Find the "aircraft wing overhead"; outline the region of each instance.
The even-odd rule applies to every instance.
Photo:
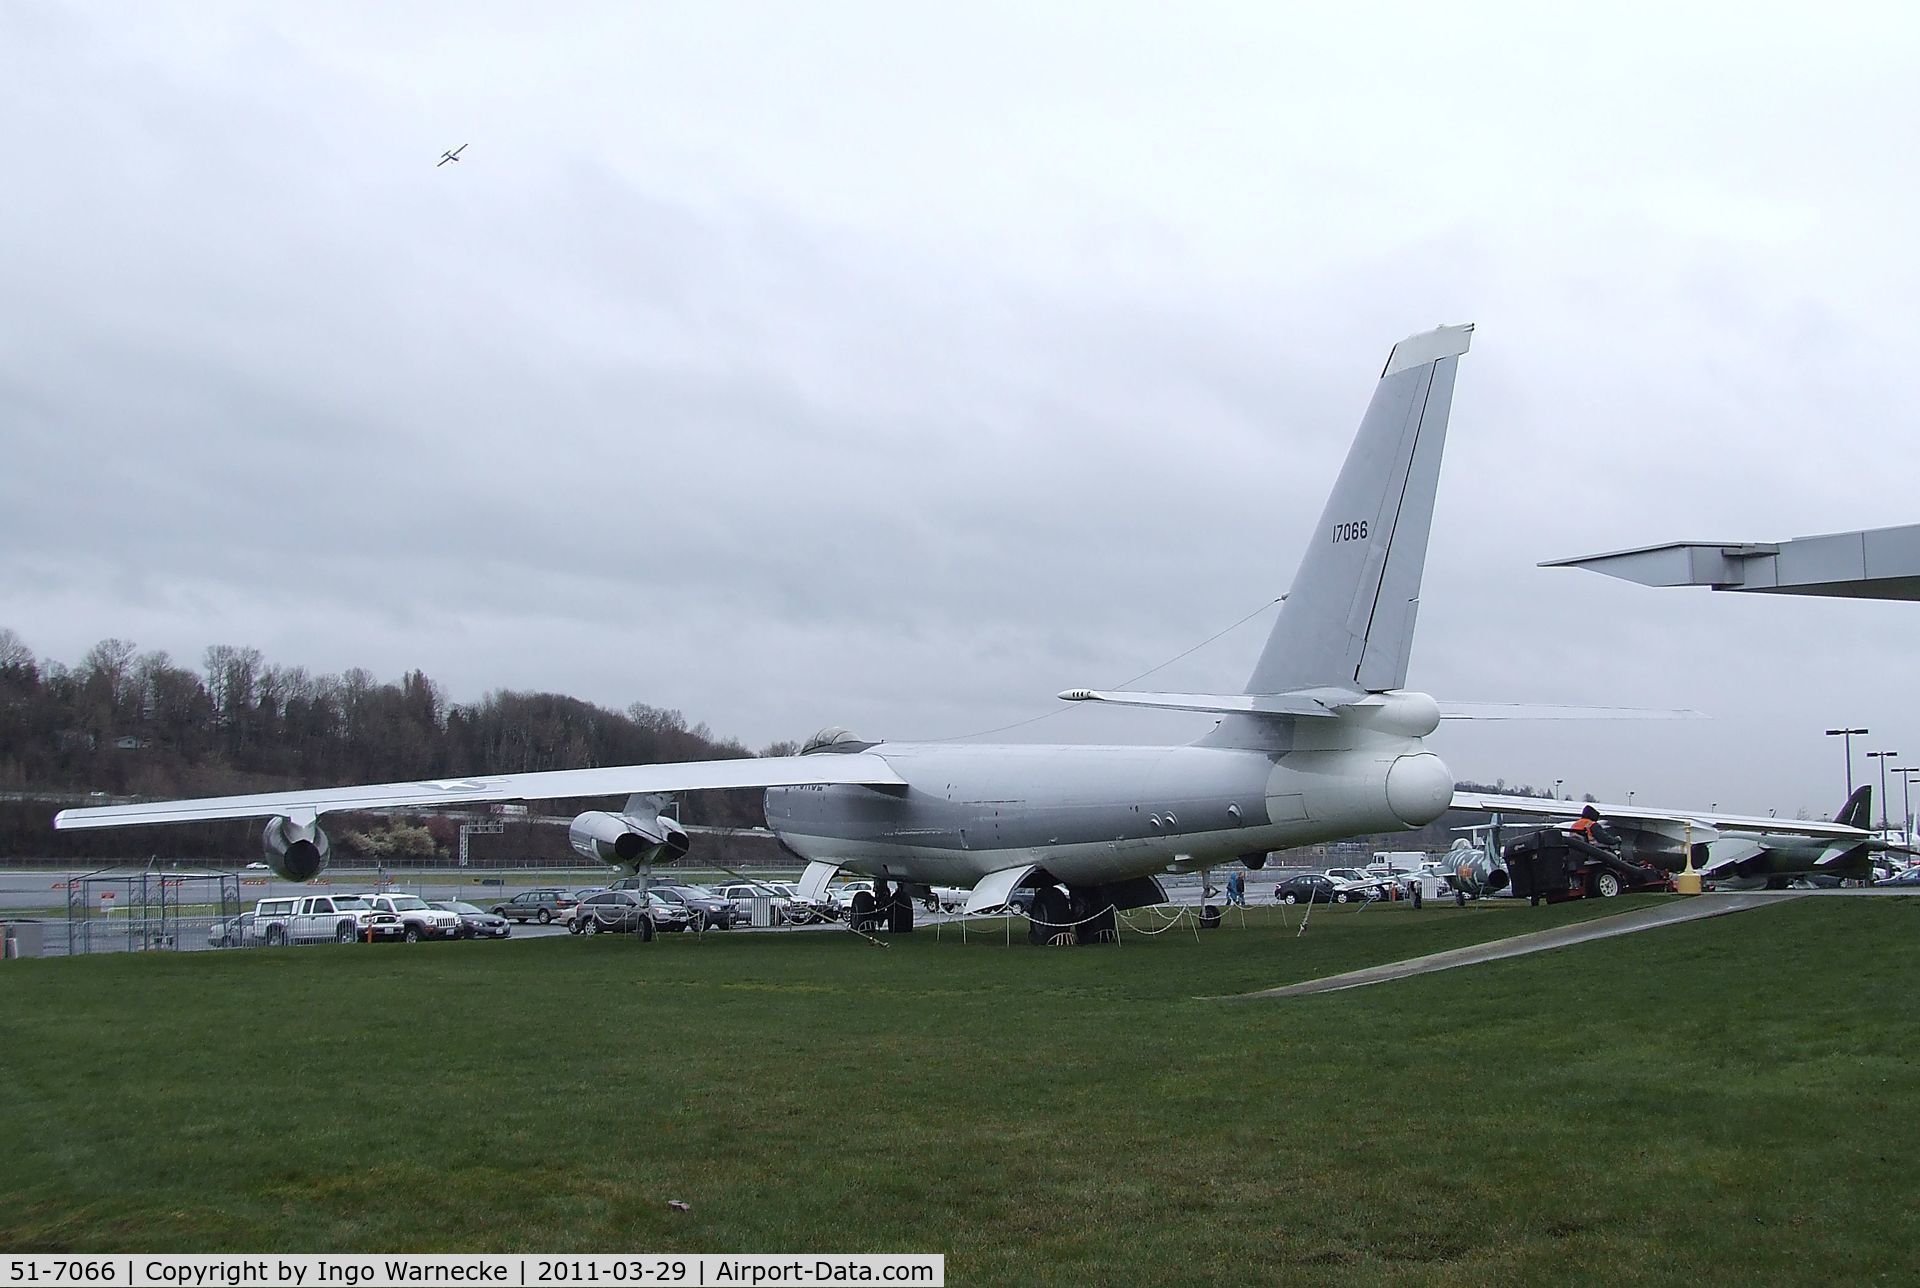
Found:
[[[883,758],[866,752],[665,763],[391,783],[74,809],[59,812],[54,821],[56,829],[87,829],[239,818],[304,817],[347,811],[442,807],[510,801],[679,792],[692,790],[838,784],[898,787],[906,785]]]
[[[1870,834],[1862,829],[1829,821],[1788,819],[1707,812],[1667,810],[1638,806],[1471,792],[1455,792],[1451,808],[1479,812],[1528,815],[1546,818],[1573,818],[1590,802],[1605,820],[1628,822],[1691,824],[1705,832],[1737,832],[1859,839]]]

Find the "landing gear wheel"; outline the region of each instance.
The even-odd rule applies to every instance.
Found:
[[[1455,891],[1455,897],[1457,906],[1463,908],[1466,906],[1466,897],[1463,891]]]
[[[1111,942],[1117,939],[1116,915],[1113,903],[1103,889],[1075,891],[1070,903],[1074,925],[1073,932],[1077,943],[1084,944]]]
[[[1623,888],[1619,876],[1611,871],[1603,871],[1596,875],[1594,885],[1595,891],[1601,898],[1611,898],[1620,894]]]
[[[1070,921],[1070,907],[1066,894],[1057,887],[1043,886],[1036,890],[1029,911],[1029,943],[1036,945],[1048,945],[1063,939],[1067,942],[1072,942],[1070,931],[1066,924]]]
[[[887,928],[891,934],[911,933],[914,928],[914,903],[904,889],[896,889],[892,902],[888,910]]]
[[[542,925],[546,925],[550,923],[552,919],[552,914],[547,908],[540,908],[535,916],[535,920]]]
[[[1222,921],[1222,910],[1218,905],[1206,904],[1202,909],[1200,916],[1200,924],[1202,928],[1209,929],[1218,928]]]
[[[870,932],[877,920],[874,913],[876,902],[874,895],[867,891],[860,891],[854,895],[851,903],[850,924],[855,931]]]
[[[638,928],[642,942],[651,942],[654,937],[654,926],[651,917],[642,915]]]

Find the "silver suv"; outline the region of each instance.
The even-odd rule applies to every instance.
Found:
[[[655,927],[654,918],[649,915],[649,901],[634,891],[609,890],[593,894],[582,900],[573,911],[570,929],[579,934],[592,935],[604,932],[640,934],[643,940],[652,940]]]
[[[436,908],[414,895],[386,893],[359,895],[373,911],[390,913],[401,922],[403,941],[411,943],[426,939],[454,939],[460,937],[462,924],[459,914],[447,910]]]

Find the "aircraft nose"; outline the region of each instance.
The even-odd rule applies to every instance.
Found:
[[[1387,803],[1392,813],[1410,827],[1422,826],[1439,817],[1450,805],[1455,783],[1450,771],[1431,751],[1399,756],[1389,769],[1386,784]]]

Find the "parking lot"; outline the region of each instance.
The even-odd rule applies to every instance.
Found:
[[[428,904],[461,903],[488,913],[536,890],[562,890],[570,899],[603,889],[616,875],[567,870],[492,877],[454,871],[426,872],[398,878],[374,872],[336,869],[307,884],[293,883],[253,870],[216,875],[228,889],[226,907],[200,902],[189,892],[161,905],[130,903],[125,890],[95,890],[99,879],[78,871],[26,870],[0,872],[0,919],[16,923],[20,955],[50,956],[129,951],[197,951],[267,945],[267,934],[235,919],[252,916],[264,900],[277,912],[283,902],[326,898],[328,913],[343,896],[412,896]],[[805,924],[739,925],[703,933],[746,934],[847,933],[844,919],[817,919]],[[566,938],[572,934],[564,916],[551,913],[546,924],[532,918],[512,921],[507,938]],[[1189,874],[1163,877],[1170,904],[1194,908],[1204,900],[1200,876]],[[915,926],[934,927],[968,919],[915,903]],[[275,935],[273,942],[331,942],[345,937],[329,933],[306,936]],[[750,881],[794,881],[795,872],[754,873]],[[153,873],[154,882],[170,888],[188,884],[187,878]],[[1223,902],[1221,884],[1215,881],[1211,902]],[[671,884],[671,877],[656,873],[655,885]],[[743,884],[731,875],[714,884]],[[238,886],[238,905],[232,903],[232,886]]]

